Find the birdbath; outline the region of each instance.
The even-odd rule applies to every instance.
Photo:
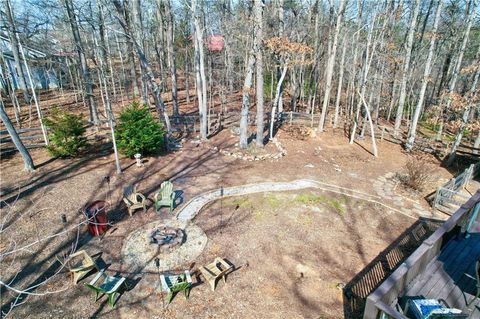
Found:
[[[140,153],[136,153],[135,155],[134,153],[134,157],[136,160],[136,165],[137,167],[141,167],[143,166],[142,161],[142,155]]]

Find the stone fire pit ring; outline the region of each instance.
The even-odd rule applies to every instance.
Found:
[[[176,228],[168,226],[164,226],[160,227],[155,227],[150,233],[150,244],[159,246],[160,252],[167,252],[183,244],[185,237],[184,231],[180,228]]]
[[[148,223],[135,230],[126,237],[124,241],[121,253],[122,260],[132,272],[147,271],[155,272],[158,270],[154,260],[158,257],[160,261],[160,271],[166,271],[176,269],[195,260],[201,254],[207,243],[207,237],[201,228],[190,222],[175,220],[163,220]],[[164,239],[164,235],[171,235],[175,232],[174,240],[169,240],[166,245],[159,245],[158,239]],[[156,237],[157,243],[152,239]],[[161,235],[162,230],[166,231]]]

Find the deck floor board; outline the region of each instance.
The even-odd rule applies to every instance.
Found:
[[[470,318],[480,318],[480,300],[477,300],[468,307],[465,300],[471,300],[476,292],[475,281],[463,274],[467,273],[475,277],[475,262],[480,259],[480,233],[474,233],[468,238],[460,237],[456,239],[451,239],[449,243],[443,248],[439,256],[427,265],[423,273],[419,275],[406,291],[405,296],[421,296],[428,299],[444,299],[452,307],[458,308],[470,315]]]

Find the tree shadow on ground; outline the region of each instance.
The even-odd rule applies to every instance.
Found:
[[[22,289],[30,294],[36,294],[37,290],[41,291],[37,294],[42,296],[49,286],[48,282],[58,275],[63,271],[63,265],[57,260],[57,256],[62,256],[67,255],[85,246],[95,238],[84,230],[85,226],[84,216],[78,216],[67,221],[66,219],[53,228],[51,234],[37,238],[33,236],[30,237],[31,244],[25,241],[20,244],[24,247],[18,252],[14,252],[21,247],[14,246],[14,250],[9,257],[5,251],[2,252],[2,262],[8,263],[13,262],[17,259],[21,262],[20,269],[8,278],[1,278],[12,287],[23,287]],[[0,289],[2,297],[2,312],[8,313],[11,307],[25,302],[29,295],[24,292],[14,295],[9,298],[6,297],[8,289],[3,286]],[[97,196],[107,180],[104,179],[85,202],[90,202]],[[10,225],[14,224],[22,214],[18,214],[18,216],[11,218],[7,223]],[[27,190],[24,196],[34,191],[37,187],[33,186]],[[49,251],[46,255],[40,257],[40,252]],[[120,209],[120,205],[118,204],[112,209],[116,210]],[[58,173],[53,176],[60,178],[61,173]],[[42,181],[42,185],[47,183],[47,181]],[[8,225],[3,230],[8,230]],[[77,165],[86,161],[80,161]],[[114,172],[112,167],[110,173]],[[61,178],[68,178],[68,176],[64,176]],[[27,256],[22,255],[27,252]],[[125,212],[122,217],[125,218]]]
[[[3,196],[12,195],[8,197],[1,200],[0,207],[1,208],[5,207],[5,203],[12,203],[13,201],[21,199],[33,193],[40,188],[53,184],[86,172],[102,166],[110,165],[110,162],[99,164],[94,167],[88,167],[88,170],[82,170],[85,166],[87,164],[99,159],[112,153],[112,151],[106,145],[102,145],[101,149],[93,153],[90,153],[79,159],[68,159],[64,160],[65,164],[55,169],[50,170],[39,176],[31,179],[25,184],[20,187],[20,189],[14,189],[4,193]],[[19,194],[10,195],[18,190],[19,190]]]

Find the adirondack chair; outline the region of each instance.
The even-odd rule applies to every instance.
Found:
[[[228,264],[223,258],[217,257],[213,263],[206,265],[208,266],[203,266],[199,268],[200,272],[209,283],[212,291],[214,291],[217,283],[218,279],[222,278],[225,284],[226,282],[226,275],[229,270],[232,269],[232,265]]]
[[[173,299],[175,294],[179,292],[183,291],[186,299],[188,299],[191,286],[192,286],[192,279],[189,271],[187,269],[184,274],[167,276],[168,275],[160,275],[161,284],[162,286],[162,290],[168,292],[167,299],[169,305]]]
[[[102,295],[106,294],[108,297],[108,302],[111,308],[113,308],[115,303],[115,298],[118,293],[119,295],[119,291],[123,284],[123,286],[128,289],[127,283],[126,282],[126,278],[122,277],[109,276],[105,274],[105,269],[102,269],[97,275],[90,283],[86,283],[85,285],[96,293],[95,300],[96,302]]]
[[[158,192],[154,195],[154,200],[155,204],[154,205],[157,211],[162,207],[169,207],[170,214],[174,208],[175,194],[173,190],[173,184],[169,181],[164,181],[161,185],[160,191]]]
[[[140,193],[136,191],[136,187],[132,186],[133,185],[128,185],[128,186],[124,188],[123,200],[127,207],[129,215],[132,216],[135,210],[143,208],[144,213],[146,210],[146,200],[145,196]]]
[[[475,265],[475,277],[474,277],[467,273],[464,273],[464,275],[476,281],[476,293],[473,299],[468,302],[467,301],[467,306],[469,306],[476,300],[480,297],[480,260],[478,260]]]
[[[87,254],[84,250],[80,250],[68,256],[63,262],[57,257],[60,263],[66,267],[69,271],[72,276],[72,280],[75,285],[89,273],[95,269],[99,271],[98,267],[92,257]]]

